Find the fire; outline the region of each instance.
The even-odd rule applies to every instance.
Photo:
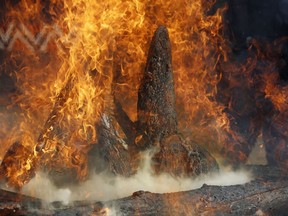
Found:
[[[19,164],[7,165],[8,173],[8,183],[21,188],[29,178],[26,173],[43,166],[48,170],[55,169],[60,171],[64,168],[75,172],[78,180],[83,180],[88,176],[87,154],[92,145],[96,143],[97,133],[94,127],[104,112],[110,112],[113,107],[113,96],[117,98],[132,121],[137,121],[137,95],[150,38],[157,26],[164,24],[169,29],[172,45],[178,115],[181,129],[190,133],[195,141],[214,148],[224,139],[221,132],[227,127],[229,121],[223,111],[224,107],[216,101],[217,85],[222,76],[216,70],[219,61],[226,60],[229,50],[222,36],[222,13],[226,10],[226,6],[210,16],[213,1],[196,0],[190,1],[179,1],[173,0],[165,1],[111,0],[102,2],[91,0],[66,0],[62,1],[52,0],[48,2],[27,0],[22,0],[15,6],[10,6],[6,15],[7,21],[13,21],[17,27],[23,22],[28,29],[18,27],[29,45],[32,43],[34,49],[41,47],[41,40],[37,41],[37,35],[32,35],[28,32],[38,32],[45,25],[46,30],[41,33],[48,37],[49,29],[62,29],[52,36],[56,38],[55,43],[49,43],[47,53],[42,54],[25,49],[25,44],[17,39],[15,48],[6,64],[6,70],[13,72],[19,92],[13,96],[13,105],[19,107],[20,113],[15,127],[6,137],[1,143],[6,149],[18,140],[27,149],[27,153],[20,154]]]

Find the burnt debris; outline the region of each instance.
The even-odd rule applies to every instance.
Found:
[[[55,202],[51,203],[43,210],[42,200],[3,190],[0,191],[0,211],[1,215],[51,215],[58,216],[91,215],[107,215],[110,211],[118,215],[139,215],[143,216],[154,215],[229,215],[237,216],[246,215],[272,215],[283,216],[287,215],[288,187],[287,177],[279,178],[281,171],[272,167],[254,166],[249,168],[256,177],[254,181],[243,185],[223,186],[211,186],[204,184],[201,188],[189,191],[161,194],[139,191],[128,197],[105,202],[81,201],[77,201],[67,205],[60,202]],[[265,175],[264,179],[262,175]]]

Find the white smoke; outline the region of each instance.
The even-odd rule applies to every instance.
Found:
[[[243,170],[241,171],[233,171],[221,168],[219,172],[200,176],[194,179],[190,178],[174,178],[167,174],[162,174],[157,176],[153,175],[150,168],[151,152],[146,152],[144,155],[144,164],[135,176],[129,178],[125,178],[118,176],[111,177],[111,176],[104,173],[94,175],[89,179],[81,184],[64,188],[57,188],[44,173],[38,173],[35,178],[30,181],[23,189],[23,193],[31,196],[40,198],[45,201],[49,202],[56,201],[61,201],[65,204],[68,204],[73,201],[80,200],[84,200],[105,201],[119,198],[131,195],[136,191],[143,190],[158,193],[165,193],[189,190],[195,189],[201,187],[204,183],[210,185],[220,185],[224,186],[226,185],[243,184],[252,180],[252,175],[248,172]]]

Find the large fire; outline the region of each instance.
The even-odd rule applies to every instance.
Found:
[[[231,142],[236,140],[245,144],[245,139],[234,130],[227,109],[233,109],[234,103],[232,98],[228,104],[220,102],[217,88],[221,80],[229,78],[230,82],[228,89],[224,94],[232,88],[246,86],[248,90],[251,86],[251,71],[257,67],[264,67],[265,71],[274,69],[272,65],[257,65],[257,59],[261,55],[255,44],[251,43],[258,57],[252,56],[247,63],[228,61],[230,49],[223,35],[224,30],[222,21],[226,6],[214,12],[214,1],[198,0],[184,1],[116,0],[103,1],[85,0],[42,1],[38,0],[23,0],[15,5],[9,5],[5,17],[4,31],[17,31],[24,36],[24,40],[14,40],[13,49],[2,66],[16,81],[17,91],[11,98],[10,110],[16,109],[18,113],[14,125],[10,127],[4,125],[0,130],[4,138],[0,140],[2,158],[11,144],[23,146],[23,150],[17,154],[17,163],[12,161],[7,168],[6,177],[9,185],[20,188],[31,179],[27,173],[34,172],[38,169],[54,170],[71,169],[75,174],[79,182],[88,176],[88,162],[87,155],[92,146],[97,144],[97,131],[94,126],[102,119],[104,113],[113,113],[115,97],[133,122],[137,121],[137,96],[151,36],[159,25],[164,25],[168,28],[172,45],[172,50],[176,97],[176,105],[180,129],[189,135],[194,141],[203,145],[219,154],[224,147],[224,153],[237,152],[239,162],[247,160],[248,153],[244,150],[235,148]],[[259,78],[264,84],[259,89],[278,111],[287,109],[287,95],[284,87],[277,86],[277,76],[266,73]],[[49,44],[44,44],[44,38],[55,38]],[[253,131],[258,125],[249,125],[249,131]],[[279,117],[275,115],[275,126]],[[259,136],[260,132],[255,134],[255,139]],[[32,49],[26,49],[29,43]],[[40,33],[34,35],[30,32]],[[12,27],[7,24],[13,23]]]

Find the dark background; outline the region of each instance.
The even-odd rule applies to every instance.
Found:
[[[227,16],[227,21],[229,22],[229,26],[231,30],[231,34],[230,36],[235,38],[238,43],[244,43],[247,37],[265,37],[272,40],[278,37],[280,37],[288,34],[288,0],[231,0],[228,2],[229,8]]]

